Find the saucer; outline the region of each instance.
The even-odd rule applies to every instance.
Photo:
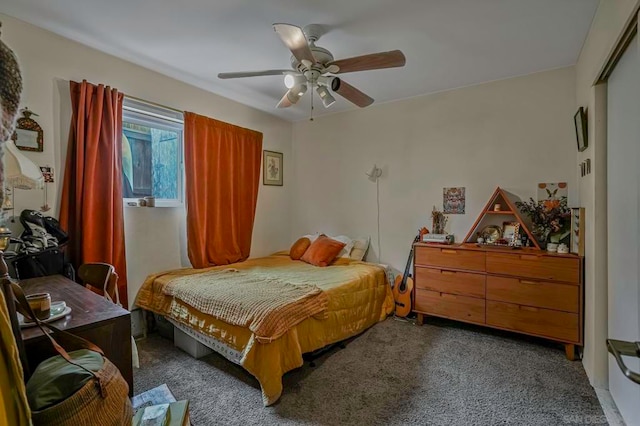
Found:
[[[50,315],[49,318],[45,320],[41,320],[41,322],[49,323],[63,318],[71,312],[71,307],[66,306],[62,311],[54,314],[53,311]],[[21,328],[28,328],[37,326],[36,322],[25,322],[24,318],[19,312],[18,315],[19,324]]]

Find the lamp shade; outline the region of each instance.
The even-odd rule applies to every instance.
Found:
[[[44,179],[40,168],[19,151],[13,140],[8,140],[4,145],[4,164],[5,184],[19,189],[28,189],[42,188]]]

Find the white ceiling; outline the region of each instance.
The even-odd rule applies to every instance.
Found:
[[[289,68],[289,53],[270,26],[273,22],[284,22],[302,26],[311,23],[326,25],[329,30],[317,44],[330,50],[337,59],[400,48],[406,55],[407,65],[403,68],[344,74],[343,79],[371,96],[379,103],[575,64],[597,6],[598,0],[239,0],[0,0],[0,11],[82,43],[221,95],[292,121],[309,117],[309,91],[298,104],[288,109],[276,109],[275,105],[286,90],[281,75],[229,80],[217,79],[218,72]],[[316,101],[315,115],[357,108],[337,95],[338,102],[326,110]]]

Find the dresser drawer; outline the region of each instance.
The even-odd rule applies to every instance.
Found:
[[[576,284],[578,284],[580,279],[580,262],[579,258],[546,256],[542,255],[526,254],[487,253],[486,262],[486,269],[489,273],[510,275],[514,276],[546,280],[561,281]]]
[[[485,298],[485,275],[432,268],[415,267],[415,287],[439,292],[443,292],[482,298]]]
[[[485,301],[481,299],[445,293],[441,293],[422,289],[416,289],[415,296],[415,310],[424,313],[448,318],[481,323],[485,323]]]
[[[490,300],[506,302],[529,306],[558,310],[575,313],[579,312],[579,287],[574,285],[522,279],[491,276],[487,276],[486,291],[486,298]]]
[[[487,301],[486,310],[486,323],[493,326],[560,340],[566,342],[579,343],[579,318],[578,314],[557,311],[514,304],[491,301]]]
[[[465,250],[454,248],[426,247],[422,246],[416,246],[415,255],[415,264],[422,266],[430,266],[444,268],[451,268],[460,270],[485,271],[485,253],[481,251]]]

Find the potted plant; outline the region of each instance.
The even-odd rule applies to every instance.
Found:
[[[571,210],[567,205],[567,197],[564,196],[559,198],[552,198],[540,201],[536,201],[532,198],[527,202],[516,201],[516,205],[524,214],[528,216],[532,224],[531,231],[544,248],[548,242],[559,243],[570,235]]]

